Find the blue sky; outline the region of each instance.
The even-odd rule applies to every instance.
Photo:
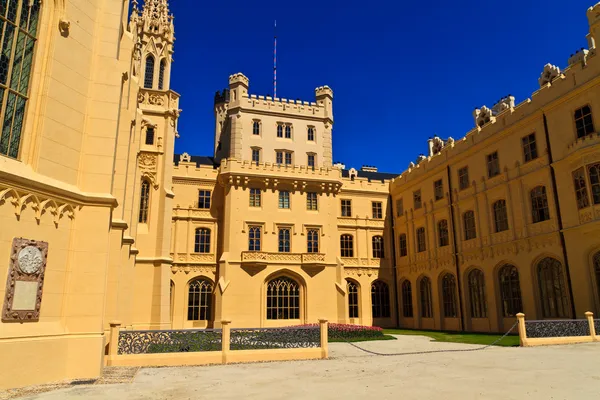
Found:
[[[175,17],[175,50],[170,87],[182,95],[180,106],[183,110],[179,123],[180,138],[176,142],[176,151],[199,155],[212,155],[214,138],[213,96],[216,91],[226,87],[230,73],[243,72],[250,80],[250,93],[270,96],[272,89],[273,20],[277,19],[278,51],[278,97],[314,101],[314,87],[328,84],[334,91],[334,119],[333,142],[334,160],[357,168],[364,164],[377,166],[381,172],[401,172],[421,153],[426,153],[426,140],[433,135],[460,138],[474,126],[472,110],[484,104],[490,107],[500,98],[510,93],[520,103],[538,88],[537,80],[545,64],[549,62],[564,68],[570,55],[587,44],[585,37],[588,31],[586,11],[596,0],[426,1],[328,1],[306,2],[237,0],[202,2],[187,0],[171,0],[170,7]]]

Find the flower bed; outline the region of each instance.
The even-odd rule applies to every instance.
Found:
[[[383,340],[390,338],[384,334],[382,328],[377,327],[347,324],[328,323],[328,338],[330,342],[347,341],[372,340]],[[318,326],[315,324],[308,324],[302,326]]]

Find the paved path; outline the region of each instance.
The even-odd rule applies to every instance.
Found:
[[[530,348],[506,348],[496,347],[474,352],[452,352],[423,355],[395,356],[372,356],[344,343],[331,343],[329,360],[228,365],[204,367],[152,368],[141,369],[132,384],[80,386],[37,395],[25,398],[38,400],[161,399],[292,399],[444,399],[600,399],[600,343]],[[386,352],[473,348],[479,346],[432,342],[425,336],[399,336],[397,341],[366,342],[358,344],[371,350]]]

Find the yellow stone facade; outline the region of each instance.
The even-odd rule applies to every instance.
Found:
[[[7,57],[0,59],[0,119],[0,258],[1,296],[4,306],[0,332],[0,388],[98,376],[105,361],[111,321],[119,320],[125,329],[176,329],[220,327],[220,320],[232,320],[231,327],[267,327],[314,323],[320,318],[339,323],[451,330],[503,331],[514,324],[516,312],[523,311],[528,319],[582,317],[586,311],[600,312],[599,283],[600,155],[597,116],[600,112],[600,65],[594,41],[600,36],[600,4],[589,9],[589,48],[572,56],[565,71],[547,64],[540,80],[540,90],[518,105],[509,96],[491,109],[484,107],[475,111],[476,127],[461,140],[434,138],[429,143],[429,155],[421,157],[402,174],[384,174],[369,166],[356,170],[332,162],[333,92],[328,86],[317,87],[313,101],[294,101],[250,94],[250,80],[240,72],[229,77],[228,87],[215,95],[215,152],[210,158],[174,153],[180,96],[169,87],[175,28],[165,0],[148,0],[143,4],[113,1],[16,1],[0,9],[0,20],[15,37],[3,44]],[[48,243],[48,255],[40,287],[39,319],[6,310],[16,289],[9,284],[20,263],[11,246],[15,237]]]

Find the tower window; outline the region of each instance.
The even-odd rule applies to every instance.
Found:
[[[146,133],[145,144],[148,145],[153,145],[154,143],[155,131],[154,127],[149,126],[148,128],[147,126]]]
[[[260,121],[254,121],[253,124],[253,135],[260,135]]]
[[[308,127],[307,132],[307,140],[310,141],[315,141],[314,128],[315,127]]]
[[[145,69],[144,82],[144,88],[148,88],[151,89],[153,86],[154,67],[155,61],[153,56],[152,55],[148,55],[146,59]]]
[[[164,75],[166,66],[166,62],[163,58],[163,60],[161,60],[159,68],[158,87],[159,90],[163,90],[164,86]]]
[[[148,221],[149,204],[150,194],[150,184],[147,180],[143,180],[141,184],[140,197],[139,223],[147,223]]]

